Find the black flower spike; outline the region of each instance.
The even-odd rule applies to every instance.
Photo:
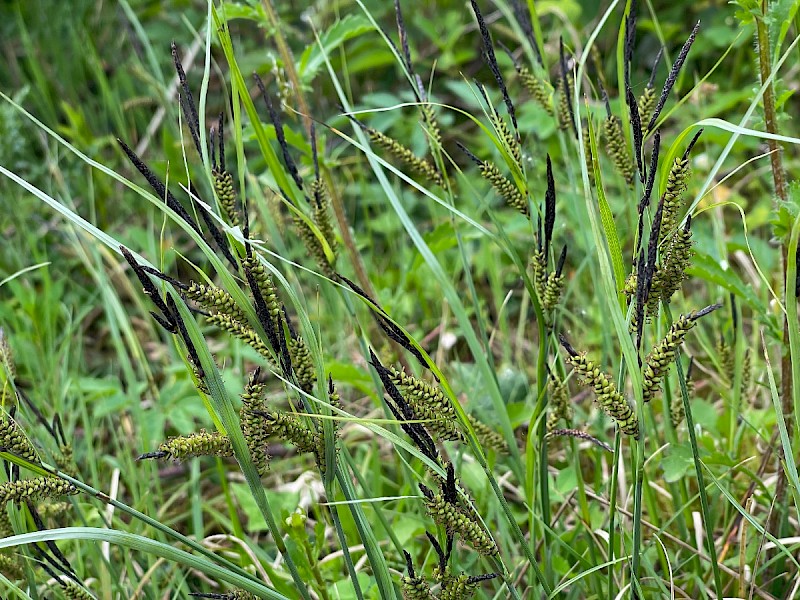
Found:
[[[52,552],[55,559],[35,545],[31,546],[38,550],[41,558],[43,558],[59,571],[75,582],[80,583],[70,563],[66,557],[51,539],[45,542],[48,549]],[[38,531],[44,531],[48,529],[45,525],[32,501],[26,499],[26,504]]]
[[[265,87],[263,81],[257,73],[253,73],[254,77],[263,97],[276,133],[276,136],[282,152],[284,162],[298,189],[303,190],[303,184],[301,179],[295,162],[291,157],[283,128],[283,124],[279,111],[276,110]]]
[[[391,411],[400,423],[401,427],[409,436],[422,453],[434,462],[438,464],[439,458],[434,441],[421,423],[407,422],[415,419],[414,413],[392,381],[390,371],[384,367],[370,347],[370,362],[376,370],[388,395],[393,402],[386,402]]]
[[[642,154],[643,142],[643,134],[637,100],[633,94],[629,84],[626,87],[626,102],[628,105],[630,113],[630,119],[633,136],[634,153],[640,181],[644,185],[646,178],[646,173],[643,168]]]
[[[547,188],[545,196],[544,244],[543,251],[546,258],[548,255],[554,227],[556,211],[556,194],[551,159],[548,153],[546,160],[546,168]]]
[[[220,113],[218,120],[219,148],[219,167],[220,171],[226,171],[225,151],[224,140],[224,120],[223,113]]]
[[[560,277],[562,273],[565,262],[567,256],[568,246],[565,244],[562,249],[557,265],[556,272],[556,277]]]
[[[183,67],[179,57],[177,47],[174,41],[171,44],[171,50],[174,63],[182,91],[180,98],[181,108],[185,117],[195,146],[199,155],[202,156],[199,133],[199,118],[193,96],[189,87]]]
[[[499,574],[494,572],[490,573],[476,576],[469,576],[466,581],[467,585],[474,585],[483,582],[491,580],[498,578]]]
[[[650,203],[657,167],[660,150],[660,141],[661,139],[660,132],[656,131],[654,138],[653,147],[649,169],[649,175],[646,183],[645,190],[638,206],[637,244],[636,253],[641,246],[643,233],[644,213]]]
[[[578,135],[577,127],[575,122],[574,109],[572,102],[571,93],[568,76],[567,63],[564,50],[563,37],[559,37],[559,61],[560,71],[564,93],[566,97],[569,115],[572,128],[576,139],[577,139]]]
[[[187,348],[187,352],[191,363],[195,367],[197,376],[201,381],[205,379],[205,374],[195,347],[190,337],[182,318],[181,317],[174,299],[169,293],[166,297],[166,301],[178,330],[179,334],[183,340]]]
[[[227,240],[215,223],[210,213],[202,204],[198,203],[197,208],[200,213],[202,218],[217,246],[223,255],[234,268],[238,268],[238,264],[231,252]],[[193,185],[191,189],[196,189]]]
[[[632,60],[636,34],[637,17],[638,9],[638,1],[634,0],[631,4],[629,12],[626,18],[625,25],[624,54],[624,81],[626,88],[630,87],[630,67]]]
[[[547,433],[547,437],[570,437],[585,440],[590,442],[596,446],[608,452],[613,453],[613,448],[606,443],[583,431],[575,429],[554,429]]]
[[[202,235],[199,226],[172,194],[147,166],[124,141],[118,138],[117,141],[131,162],[146,180],[158,197],[165,200],[168,207],[174,211],[198,233]]]
[[[148,276],[146,270],[138,262],[129,250],[123,246],[120,246],[120,250],[126,260],[132,268],[143,287],[144,292],[151,298],[151,300],[161,312],[161,317],[156,317],[160,324],[173,333],[177,333],[175,320],[170,310],[162,299],[158,290]]]
[[[533,28],[530,18],[530,14],[523,6],[520,0],[512,0],[512,6],[514,14],[522,29],[525,36],[533,50],[535,56],[539,64],[543,66],[543,61],[541,51],[537,43],[534,35]]]
[[[430,369],[422,354],[411,342],[401,329],[388,319],[385,315],[385,313],[378,303],[368,295],[356,284],[344,276],[337,274],[337,278],[345,283],[356,293],[377,307],[380,312],[372,309],[372,313],[377,323],[390,339],[398,343],[415,357],[423,368]]]
[[[518,135],[518,128],[514,106],[511,100],[499,67],[497,63],[492,40],[482,14],[477,4],[476,0],[470,0],[472,8],[475,14],[481,34],[488,64],[495,78],[497,84],[500,89],[515,131]]]
[[[642,335],[644,328],[644,320],[643,316],[644,308],[647,305],[653,281],[653,274],[655,273],[658,242],[663,212],[664,200],[662,196],[653,219],[648,246],[646,261],[644,264],[639,264],[637,276],[637,305],[636,320],[637,336],[637,349],[641,346]],[[641,254],[639,260],[642,261]]]
[[[412,65],[408,41],[407,31],[405,25],[400,5],[400,0],[395,0],[394,3],[397,27],[406,67],[409,73],[412,73]]]
[[[652,131],[656,121],[665,104],[671,90],[694,42],[700,26],[699,20],[694,27],[689,37],[682,47],[680,52],[674,63],[666,80],[660,97],[657,103],[649,123],[647,126],[647,131]]]

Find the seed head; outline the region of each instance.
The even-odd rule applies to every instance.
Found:
[[[226,171],[212,170],[212,176],[214,189],[221,206],[225,214],[233,226],[238,226],[240,223],[236,193],[233,186],[233,179],[231,174]]]
[[[226,291],[221,288],[200,283],[193,282],[183,290],[183,294],[186,298],[195,302],[212,313],[216,312],[225,314],[242,323],[247,323],[248,320],[245,314],[239,307],[231,295]]]
[[[173,438],[161,444],[156,452],[145,454],[138,459],[147,459],[152,458],[173,460],[180,462],[196,457],[211,456],[228,457],[233,456],[233,448],[228,437],[218,432],[208,432],[201,430],[200,432]]]
[[[602,130],[603,135],[606,141],[606,149],[616,170],[621,174],[630,188],[633,185],[634,177],[634,165],[627,147],[622,130],[621,122],[619,118],[614,115],[609,115],[603,123]]]
[[[0,448],[10,452],[26,460],[33,462],[38,462],[38,456],[34,448],[14,419],[8,414],[2,413],[0,416]]]
[[[0,506],[12,501],[19,502],[25,500],[38,500],[68,495],[74,495],[79,492],[72,484],[64,480],[54,477],[36,477],[36,478],[12,481],[0,484]]]
[[[428,161],[417,156],[407,147],[402,144],[398,141],[372,128],[366,128],[365,130],[371,142],[382,148],[401,162],[429,181],[437,185],[442,185],[443,181],[442,176],[434,165]]]
[[[478,522],[474,521],[460,506],[449,501],[441,494],[435,494],[423,487],[423,493],[427,490],[425,503],[429,515],[437,524],[441,526],[451,535],[459,535],[463,541],[479,553],[486,556],[495,556],[499,551],[494,541]]]

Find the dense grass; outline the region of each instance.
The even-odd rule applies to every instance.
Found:
[[[14,359],[3,359],[3,419],[3,433],[4,499],[19,479],[74,486],[72,495],[8,503],[9,527],[0,522],[1,597],[171,598],[196,593],[235,598],[440,598],[795,597],[800,579],[797,470],[800,358],[795,290],[800,217],[795,200],[798,132],[790,116],[797,80],[798,2],[677,3],[490,1],[405,3],[401,28],[389,2],[84,2],[7,3],[0,11],[5,62],[0,68],[0,228],[0,328]],[[140,458],[168,440],[206,430],[222,452],[180,461]],[[650,93],[657,99],[666,80],[675,80],[651,131],[644,116],[641,161],[636,161],[637,124],[625,98]],[[127,143],[180,204],[166,204],[163,190],[152,191],[114,138]],[[231,294],[223,308],[184,288],[193,280]],[[675,241],[690,223],[692,248],[685,270],[674,267]],[[227,210],[218,147],[222,112],[225,163],[237,201]],[[431,385],[415,397],[392,368],[404,370]],[[685,159],[685,191],[674,167],[699,129],[704,131]],[[248,332],[249,346],[219,325],[231,317]],[[188,77],[183,89],[169,55],[172,40]],[[701,26],[682,66],[681,48],[698,19]],[[200,115],[196,127],[187,88]],[[181,452],[162,446],[167,459]]]

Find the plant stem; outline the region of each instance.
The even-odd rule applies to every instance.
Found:
[[[784,314],[784,330],[781,360],[781,409],[784,416],[792,414],[792,367],[789,346],[789,335],[788,320]],[[767,81],[771,74],[769,34],[765,19],[768,7],[768,0],[761,0],[761,15],[756,17],[757,49],[761,82]],[[777,536],[781,512],[780,507],[785,504],[787,492],[787,477],[782,465],[785,458],[783,448],[779,446],[775,503],[777,510],[773,511],[766,528]],[[788,195],[786,179],[782,164],[781,149],[776,140],[769,138],[768,143],[775,193],[779,202],[786,202]],[[774,87],[770,80],[764,91],[763,101],[766,131],[773,135],[777,133],[777,116]],[[796,302],[794,295],[794,282],[790,282],[786,278],[788,248],[785,242],[781,249],[784,284],[784,303]],[[793,421],[789,418],[786,422],[788,438],[793,439]]]

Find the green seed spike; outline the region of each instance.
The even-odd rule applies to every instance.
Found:
[[[677,351],[688,333],[694,326],[699,318],[722,306],[720,305],[712,305],[699,311],[680,316],[671,326],[665,337],[653,348],[646,360],[643,370],[643,398],[645,402],[651,400],[660,389],[662,381],[675,357]]]
[[[317,264],[324,275],[332,280],[335,276],[335,270],[329,261],[324,248],[320,241],[304,219],[293,213],[293,222],[300,238],[306,248],[308,254]]]
[[[543,304],[544,301],[544,295],[548,277],[547,272],[547,258],[545,255],[543,250],[538,250],[533,253],[531,260],[532,274],[533,285],[538,297]]]
[[[691,221],[687,220],[686,226],[674,232],[667,241],[665,253],[662,266],[654,276],[654,287],[658,288],[656,294],[665,304],[669,303],[674,293],[678,291],[686,277],[685,271],[689,267],[693,251],[692,233],[690,229]],[[651,297],[655,293],[651,289]]]
[[[554,116],[554,112],[552,100],[552,87],[547,83],[532,74],[526,67],[522,66],[517,69],[520,81],[536,103],[540,105],[549,115]]]
[[[656,101],[656,94],[654,88],[651,86],[647,86],[637,102],[641,123],[648,123],[652,116]]]
[[[173,438],[161,444],[156,452],[145,454],[138,459],[146,459],[151,458],[175,460],[181,462],[196,457],[211,456],[228,457],[233,456],[233,448],[228,437],[217,432],[208,432],[201,430],[200,432]]]
[[[605,146],[615,168],[625,180],[629,187],[633,185],[634,179],[634,164],[627,147],[623,133],[620,119],[614,115],[609,114],[602,124],[602,132],[606,142]]]
[[[455,412],[450,402],[439,388],[400,370],[390,367],[389,372],[390,378],[412,410],[416,418],[428,421],[423,425],[442,440],[453,440],[464,439],[458,424]]]
[[[582,134],[584,150],[584,159],[586,166],[589,181],[591,185],[595,185],[595,178],[592,154],[590,132],[589,131],[588,124],[582,128]]]
[[[81,586],[71,580],[62,580],[61,582],[65,597],[69,600],[96,600],[94,596]]]
[[[233,226],[238,226],[240,222],[239,214],[237,208],[237,199],[233,184],[233,179],[231,173],[214,169],[212,172],[213,186],[219,200],[221,206],[225,214]]]
[[[281,312],[281,303],[278,297],[278,291],[269,271],[256,256],[252,254],[242,260],[243,267],[251,273],[266,304],[269,313],[273,319],[277,320]],[[240,322],[247,323],[246,319]]]
[[[585,353],[578,353],[562,336],[560,341],[569,355],[567,361],[581,377],[586,385],[592,387],[596,395],[596,399],[603,412],[616,422],[622,432],[639,440],[640,435],[638,418],[622,394],[618,392],[612,381],[591,361],[587,358]]]
[[[678,390],[673,396],[670,406],[670,416],[673,428],[677,428],[683,421],[685,417],[685,409],[681,390]],[[686,385],[689,398],[693,397],[695,390],[695,382],[691,378],[694,362],[694,357],[691,357],[686,374]]]
[[[72,484],[61,479],[53,477],[39,477],[30,479],[13,481],[0,484],[0,506],[12,501],[19,502],[23,500],[39,500],[67,495],[76,495],[78,491]]]
[[[548,275],[545,285],[543,294],[542,307],[545,310],[552,310],[559,302],[563,288],[565,279],[564,275],[557,275],[554,271]]]
[[[4,366],[6,372],[12,379],[16,377],[16,367],[12,351],[6,334],[2,327],[0,327],[0,372]]]
[[[435,600],[436,597],[432,593],[429,586],[422,577],[413,577],[403,576],[401,579],[401,587],[404,600]]]
[[[314,201],[313,203],[312,218],[324,238],[328,243],[335,255],[337,248],[337,242],[331,218],[331,204],[330,195],[327,187],[322,179],[317,178],[312,183],[311,190]]]
[[[318,444],[317,434],[313,432],[301,422],[297,417],[278,411],[273,411],[266,413],[261,413],[264,418],[263,426],[267,434],[273,436],[290,443],[296,447],[300,452],[308,452],[317,454]]]
[[[666,189],[664,195],[664,205],[661,228],[660,241],[661,242],[674,232],[676,227],[682,201],[683,195],[687,188],[686,182],[689,174],[689,163],[688,158],[677,157],[674,161],[668,173]]]
[[[442,177],[434,165],[424,159],[417,156],[408,148],[396,140],[368,126],[365,130],[371,142],[382,148],[397,159],[422,176],[431,182],[437,185],[441,185],[443,181]]]
[[[239,308],[232,296],[227,292],[221,288],[207,285],[195,282],[191,282],[189,286],[182,290],[183,294],[186,298],[195,302],[209,311],[222,313],[230,316],[241,323],[248,323],[247,318],[243,311]]]
[[[549,401],[549,407],[550,409],[547,421],[547,431],[551,432],[557,429],[560,420],[563,419],[568,426],[571,424],[573,413],[570,403],[569,391],[566,382],[560,381],[556,376],[551,373],[548,385]]]
[[[439,596],[439,600],[467,600],[473,597],[477,588],[479,581],[475,581],[473,578],[463,573],[457,576],[451,576],[442,582],[441,591]]]
[[[310,351],[304,340],[299,336],[288,340],[288,349],[291,356],[293,368],[299,385],[302,390],[308,394],[312,394],[317,378]]]
[[[568,94],[564,84],[564,79],[560,77],[557,87],[558,98],[557,111],[557,117],[559,129],[563,131],[569,131],[572,127],[572,120]],[[573,78],[571,74],[567,74],[566,81],[569,88],[573,88]]]
[[[482,447],[491,449],[506,455],[509,451],[508,445],[504,437],[499,433],[484,423],[480,421],[472,415],[466,415]]]
[[[204,598],[216,600],[257,600],[257,597],[253,594],[245,590],[240,589],[236,589],[228,593],[223,594],[213,593],[191,593],[190,596],[200,598]]]
[[[513,182],[505,177],[495,165],[486,161],[482,161],[479,168],[481,175],[488,180],[499,196],[505,200],[508,205],[514,208],[528,218],[529,212],[528,204],[524,195]]]
[[[0,415],[0,448],[12,453],[26,460],[33,462],[38,462],[38,456],[33,446],[16,422],[10,415],[4,413]]]
[[[268,348],[253,329],[225,314],[218,313],[210,315],[207,319],[208,323],[236,337],[251,347],[263,357],[267,360],[271,367],[275,366]]]
[[[442,141],[441,133],[435,113],[433,105],[429,103],[424,103],[420,105],[420,110],[422,117],[421,121],[424,127],[427,131],[430,137],[429,144],[431,148],[436,147],[441,147]]]
[[[265,384],[257,383],[256,380],[260,372],[257,370],[250,378],[241,396],[243,402],[240,411],[240,425],[253,462],[259,474],[263,476],[268,469],[269,459],[268,449],[269,445],[268,434],[264,427],[264,419],[261,414],[267,409],[263,397]]]
[[[511,132],[507,124],[494,109],[490,106],[490,121],[499,137],[507,149],[516,164],[521,167],[521,147],[516,137]]]
[[[448,534],[460,536],[463,542],[470,546],[480,554],[487,556],[493,556],[500,553],[494,541],[481,525],[469,517],[462,508],[455,504],[450,503],[442,494],[435,494],[423,486],[420,486],[426,499],[425,501],[427,512],[435,522],[446,530]]]

